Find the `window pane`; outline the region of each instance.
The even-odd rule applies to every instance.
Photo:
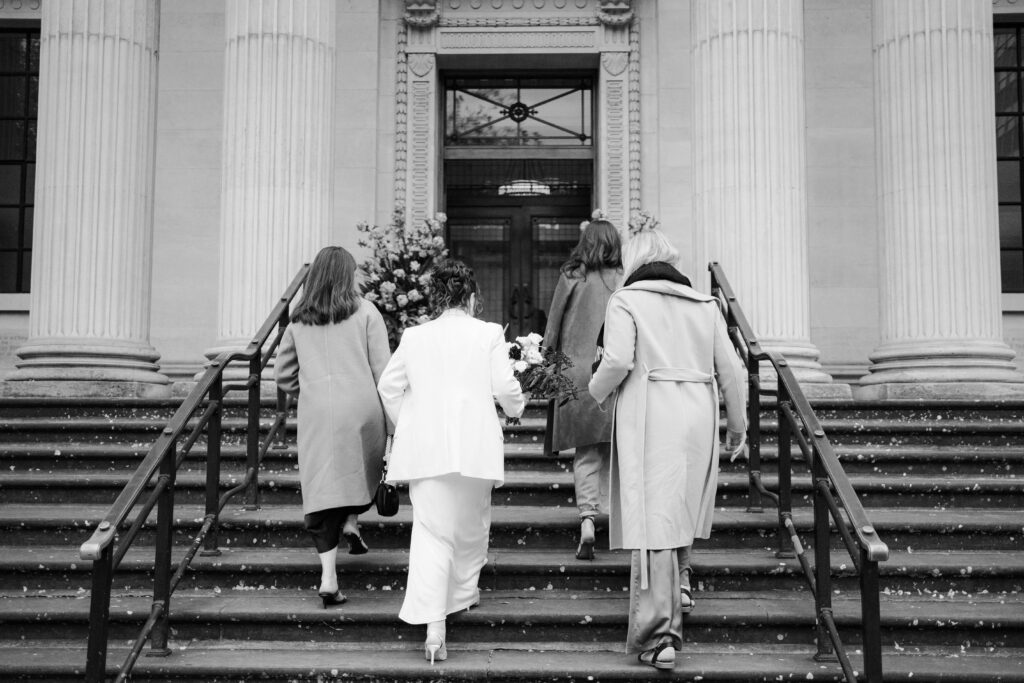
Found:
[[[1017,65],[1016,44],[1016,29],[1012,28],[994,28],[995,67],[1013,67]]]
[[[39,71],[40,38],[37,34],[31,37],[29,44],[29,70],[34,73],[38,73]]]
[[[17,120],[13,121],[0,121],[0,160],[12,160],[19,161],[23,160],[24,152],[24,121]]]
[[[27,205],[34,205],[34,200],[35,182],[34,178],[35,174],[35,163],[26,164],[26,186],[24,202]]]
[[[1020,163],[1016,161],[1001,161],[997,163],[998,175],[998,197],[1000,202],[1015,202],[1020,201]]]
[[[38,115],[38,76],[32,76],[28,79],[29,87],[28,97],[29,103],[29,107],[28,116],[35,119]]]
[[[8,165],[0,165],[0,205],[18,205],[21,201],[21,165]]]
[[[34,209],[30,207],[25,209],[24,214],[24,239],[23,244],[26,249],[30,249],[32,245],[33,233]]]
[[[0,72],[23,72],[26,68],[26,38],[24,34],[0,34]]]
[[[1001,251],[1002,292],[1013,293],[1024,292],[1024,251],[1018,250]]]
[[[31,251],[23,251],[22,258],[22,275],[19,290],[21,292],[26,293],[30,291],[31,276]]]
[[[17,249],[19,246],[19,209],[0,209],[0,249]]]
[[[18,252],[14,251],[12,252],[0,252],[0,293],[11,293],[17,291],[17,274]]]
[[[28,150],[27,159],[31,160],[35,160],[36,156],[36,136],[37,122],[33,120],[28,122]]]
[[[997,146],[997,156],[1002,157],[1019,157],[1019,117],[1015,116],[998,116],[996,120]]]
[[[24,116],[26,104],[26,78],[22,76],[0,76],[0,116],[9,117]]]
[[[995,77],[996,112],[1014,112],[1018,111],[1018,97],[1017,92],[1018,76],[1017,72],[996,72]]]
[[[1024,247],[1024,238],[1022,235],[1021,206],[999,206],[1000,249],[1014,248],[1019,249]]]

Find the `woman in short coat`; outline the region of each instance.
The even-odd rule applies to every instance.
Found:
[[[726,404],[729,449],[739,449],[745,427],[745,399],[738,357],[730,345],[724,320],[714,300],[680,283],[682,276],[673,266],[679,255],[659,230],[649,227],[631,236],[622,250],[627,283],[611,297],[606,315],[603,358],[589,385],[590,394],[601,404],[614,395],[614,426],[610,489],[610,547],[633,550],[628,651],[641,653],[640,662],[670,669],[681,643],[682,613],[680,574],[694,539],[709,537],[717,484],[719,388]]]
[[[296,306],[275,360],[275,380],[285,392],[298,395],[298,462],[305,524],[315,543],[323,566],[319,592],[325,607],[345,601],[337,586],[336,557],[339,537],[343,534],[353,555],[367,552],[358,530],[357,515],[368,510],[382,473],[386,436],[385,416],[375,385],[391,355],[384,320],[374,305],[359,297],[355,289],[356,262],[350,253],[340,247],[326,247],[317,255],[309,271],[302,298]]]
[[[515,378],[501,326],[474,318],[478,288],[472,270],[458,260],[439,263],[431,272],[430,302],[441,313],[437,319],[406,330],[377,387],[395,431],[388,469],[388,481],[408,481],[413,514],[407,586],[399,617],[407,623],[427,625],[425,656],[431,661],[448,657],[445,644],[446,616],[479,602],[478,578],[487,558],[492,488],[504,481],[504,437],[494,404],[495,398],[509,417],[520,417],[525,405],[520,385]]]
[[[574,362],[566,373],[580,391],[578,399],[554,404],[549,425],[552,452],[575,449],[573,465],[575,496],[581,523],[580,541],[576,553],[578,559],[593,559],[595,538],[594,518],[602,507],[602,488],[606,489],[611,432],[611,414],[602,410],[585,390],[591,378],[591,368],[597,352],[597,338],[609,299],[621,282],[620,237],[612,222],[597,217],[601,213],[595,211],[595,220],[584,224],[579,242],[564,265],[553,296],[543,342],[545,346],[561,350]]]

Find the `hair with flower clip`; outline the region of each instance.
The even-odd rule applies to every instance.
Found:
[[[639,211],[629,225],[628,237],[623,246],[622,253],[623,270],[626,278],[643,265],[655,262],[664,262],[676,267],[678,263],[679,253],[659,228],[659,223],[652,213],[644,211]]]
[[[659,221],[655,218],[653,214],[647,211],[640,211],[635,216],[628,224],[628,231],[631,236],[644,232],[656,230],[660,225]]]
[[[589,220],[585,220],[580,223],[580,230],[581,232],[585,231],[592,221],[606,221],[608,220],[606,212],[603,209],[597,208],[592,213]]]

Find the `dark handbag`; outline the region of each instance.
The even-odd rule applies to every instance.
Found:
[[[381,477],[373,499],[377,512],[380,516],[389,517],[396,515],[399,508],[399,496],[397,488],[393,485],[386,483],[387,467],[387,459],[385,459]],[[387,453],[386,458],[390,455],[392,444],[392,437],[388,436],[386,450]]]

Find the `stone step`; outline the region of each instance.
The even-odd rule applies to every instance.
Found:
[[[764,683],[787,680],[839,682],[844,680],[837,662],[814,662],[815,648],[803,645],[689,643],[677,654],[675,671],[660,671],[637,664],[635,655],[626,655],[621,644],[550,641],[496,642],[467,642],[448,639],[448,660],[431,665],[423,659],[421,639],[382,642],[373,644],[330,641],[306,643],[250,640],[178,640],[171,642],[172,655],[165,657],[140,657],[131,678],[140,681],[204,681],[208,683],[258,679],[273,682],[355,680],[395,683],[430,680],[459,681],[532,681],[540,683],[621,682],[640,680],[677,681],[714,681],[718,683]],[[995,650],[900,646],[882,648],[887,680],[908,680],[920,683],[1024,683],[1024,651],[1010,648]],[[44,680],[56,683],[80,681],[86,653],[80,640],[26,640],[0,649],[0,678],[7,680]],[[113,643],[108,653],[109,676],[128,653],[125,645]],[[856,669],[862,665],[860,654],[850,654]]]
[[[332,640],[375,642],[402,639],[414,642],[422,636],[422,627],[405,624],[396,619],[403,596],[400,590],[346,590],[349,601],[341,608],[323,609],[314,590],[254,589],[179,590],[171,601],[172,636],[176,639],[211,638],[291,641]],[[448,633],[451,642],[563,640],[618,643],[625,637],[629,598],[624,586],[621,591],[482,591],[480,605],[449,619]],[[883,644],[1024,648],[1024,600],[1021,596],[959,595],[952,597],[887,596],[880,605]],[[701,593],[694,611],[684,617],[683,641],[705,643],[777,643],[814,644],[814,602],[809,595],[787,591]],[[0,593],[0,620],[28,639],[86,637],[89,621],[89,600],[79,593]],[[111,601],[111,639],[131,639],[149,614],[151,596],[115,591]],[[840,592],[831,597],[843,643],[860,643],[860,596]]]
[[[933,596],[966,593],[1020,593],[1024,588],[1024,551],[904,551],[893,551],[889,560],[880,564],[881,583],[888,595]],[[629,582],[630,552],[598,549],[594,561],[580,561],[574,557],[574,547],[546,550],[491,549],[481,577],[481,587],[491,589],[619,590]],[[306,547],[244,549],[224,547],[219,556],[195,556],[182,587],[201,589],[245,587],[312,588],[319,575],[319,562],[310,544]],[[770,550],[715,550],[698,543],[692,559],[695,587],[701,591],[805,590],[805,580],[796,558],[778,558]],[[76,547],[66,546],[0,546],[0,590],[29,592],[87,590],[91,585],[91,563],[80,559]],[[338,564],[343,586],[362,589],[403,588],[408,564],[408,549],[373,549],[364,556],[341,555]],[[152,587],[153,547],[131,548],[114,576],[117,587],[148,590]],[[859,590],[852,563],[846,551],[833,551],[831,563],[836,588],[846,591]],[[185,552],[178,547],[174,553],[175,563]]]
[[[836,452],[847,474],[886,472],[901,474],[983,474],[1024,476],[1024,447],[992,446],[968,447],[957,445],[932,445],[919,447],[884,445],[870,446],[836,444]],[[134,471],[148,451],[149,441],[132,444],[108,443],[77,444],[50,441],[46,442],[13,442],[0,445],[0,471],[59,471],[63,468]],[[542,442],[505,444],[505,465],[507,470],[555,471],[570,471],[573,451],[569,450],[552,457],[543,455]],[[283,449],[273,448],[265,455],[264,467],[274,471],[296,467],[296,450],[293,445]],[[245,448],[240,445],[225,445],[222,449],[222,468],[224,472],[244,470]],[[205,471],[206,446],[197,443],[183,463],[181,471]],[[762,471],[769,473],[776,470],[777,450],[775,444],[767,444],[761,448]],[[722,454],[720,464],[722,471],[746,471],[746,464],[741,459],[730,463],[728,455]],[[793,460],[799,464],[804,459],[794,446]]]
[[[945,508],[963,507],[980,508],[1005,507],[1024,508],[1024,477],[1018,478],[1015,472],[1007,475],[962,475],[953,480],[947,475],[907,475],[896,477],[886,474],[852,474],[850,480],[864,507],[922,507]],[[111,503],[128,482],[132,473],[128,471],[105,472],[92,469],[62,469],[46,471],[0,470],[0,491],[7,503],[48,503],[52,501],[91,503]],[[508,472],[504,486],[495,489],[492,499],[497,505],[534,505],[551,506],[575,504],[573,478],[570,470],[546,471],[513,470]],[[262,471],[260,481],[263,504],[284,504],[301,505],[299,474],[294,466],[284,471],[269,469]],[[719,475],[717,505],[723,507],[745,507],[748,502],[748,476],[745,472],[727,471]],[[205,471],[184,471],[177,478],[176,498],[179,502],[199,504],[204,500]],[[796,473],[792,480],[793,494],[799,502],[810,505],[812,488],[809,474]],[[242,467],[232,467],[222,472],[220,489],[224,491],[237,485],[243,476]],[[778,491],[778,477],[767,473],[761,480],[770,491]]]
[[[956,550],[967,549],[1014,550],[1024,549],[1024,525],[1019,510],[987,509],[936,510],[919,508],[871,509],[870,519],[890,549],[920,549]],[[64,504],[0,504],[0,532],[6,545],[50,545],[69,543],[76,546],[84,542],[108,508],[104,505]],[[495,506],[492,510],[491,545],[496,548],[545,549],[575,547],[578,531],[578,514],[574,506],[569,507]],[[269,506],[251,511],[230,504],[221,519],[221,544],[234,547],[304,547],[306,543],[299,506]],[[708,548],[774,548],[778,517],[774,510],[752,513],[739,508],[717,509]],[[360,519],[368,543],[379,548],[407,548],[412,511],[405,496],[398,515],[382,519],[372,510]],[[202,507],[185,505],[176,508],[175,533],[179,542],[188,542],[200,525],[203,514]],[[792,518],[805,536],[811,527],[811,510],[797,507]],[[151,544],[155,513],[144,525],[138,541],[143,544]],[[599,542],[606,545],[605,522],[599,517],[598,528]]]

